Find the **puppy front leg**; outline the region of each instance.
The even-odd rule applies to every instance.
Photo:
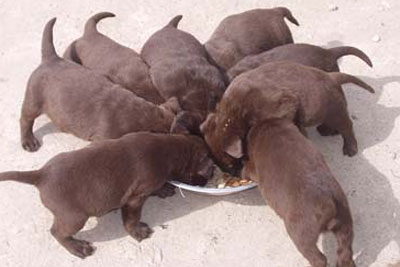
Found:
[[[141,213],[142,209],[144,203],[148,196],[134,196],[121,208],[122,214],[123,223],[126,230],[129,234],[139,242],[144,239],[149,237],[153,232],[153,231],[146,223],[140,222]]]

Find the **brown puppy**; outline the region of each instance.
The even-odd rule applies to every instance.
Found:
[[[317,46],[306,44],[287,44],[272,49],[256,55],[251,55],[246,57],[241,60],[226,73],[230,81],[240,74],[249,70],[254,69],[265,63],[268,63],[280,61],[289,61],[320,69],[327,72],[338,72],[339,68],[337,61],[341,56],[352,55],[359,57],[371,67],[373,66],[367,55],[357,48],[346,46],[327,49]]]
[[[63,58],[71,60],[88,68],[99,72],[107,77],[113,82],[133,92],[137,95],[153,103],[158,104],[165,102],[151,81],[150,77],[149,68],[134,50],[119,44],[97,31],[96,25],[99,20],[109,17],[115,17],[114,13],[106,12],[102,12],[93,16],[86,22],[85,29],[83,36],[72,43],[65,52]]]
[[[21,172],[5,172],[0,174],[0,181],[11,180],[34,185],[38,188],[43,205],[54,214],[54,221],[51,232],[58,242],[74,255],[83,258],[92,254],[95,250],[87,241],[74,239],[73,236],[82,228],[89,217],[94,216],[101,216],[114,209],[121,208],[123,221],[126,231],[134,238],[139,241],[148,237],[152,232],[148,225],[140,221],[142,207],[148,196],[163,186],[166,181],[173,179],[177,179],[185,183],[203,186],[212,175],[213,169],[213,162],[208,156],[207,148],[204,143],[199,137],[192,136],[165,134],[142,133],[128,134],[118,139],[95,142],[85,148],[76,151],[59,154],[38,170]]]
[[[175,113],[165,108],[170,105],[179,106],[172,98],[165,106],[158,106],[135,95],[122,87],[111,82],[104,76],[72,62],[60,58],[54,50],[52,29],[56,19],[52,19],[47,23],[43,34],[42,47],[42,64],[34,71],[29,80],[23,104],[20,122],[21,130],[21,140],[23,148],[29,151],[35,151],[41,146],[32,133],[32,129],[35,118],[44,113],[49,116],[56,126],[63,131],[69,132],[81,138],[88,140],[95,140],[111,138],[117,138],[127,133],[146,130],[157,132],[168,132],[174,119]],[[176,111],[175,107],[170,109]]]
[[[176,28],[182,16],[176,16],[164,27],[152,35],[144,45],[141,54],[142,58],[150,67],[151,76],[153,83],[165,99],[172,97],[177,97],[182,108],[185,112],[179,115],[176,127],[180,127],[180,124],[189,124],[198,129],[198,127],[205,118],[209,109],[213,109],[213,102],[221,97],[225,88],[225,84],[223,76],[217,68],[209,63],[205,49],[195,37],[187,33]]]
[[[218,163],[224,167],[234,165],[235,161],[223,152],[228,147],[239,150],[249,128],[259,122],[267,119],[284,118],[295,121],[299,128],[322,124],[324,129],[337,130],[342,136],[344,140],[343,151],[345,155],[352,156],[357,153],[357,142],[353,131],[352,122],[348,114],[345,99],[340,85],[347,83],[353,83],[369,91],[374,92],[372,88],[357,78],[340,72],[327,73],[311,67],[289,62],[277,62],[263,65],[253,70],[246,72],[234,79],[224,94],[215,112],[208,115],[207,119],[201,126],[201,130]]]
[[[341,187],[330,171],[322,155],[299,131],[293,123],[287,120],[265,121],[252,127],[247,136],[247,151],[248,159],[245,163],[242,175],[256,181],[264,198],[273,210],[283,219],[287,232],[297,248],[313,267],[327,267],[326,257],[321,253],[316,244],[320,233],[330,231],[335,235],[338,244],[337,253],[337,267],[354,267],[352,247],[353,235],[352,218],[346,196]]]
[[[283,19],[286,18],[295,25],[299,25],[297,21],[288,9],[283,7],[279,7],[271,9],[256,9],[229,16],[222,20],[210,38],[205,44],[207,50],[211,57],[222,69],[227,70],[233,66],[241,59],[248,55],[261,53],[262,52],[284,44],[293,43],[293,39],[290,30]]]
[[[84,33],[82,37],[76,40],[68,47],[63,56],[64,58],[75,62],[91,69],[99,72],[107,77],[113,82],[133,92],[137,95],[151,102],[158,104],[165,102],[153,85],[150,76],[148,67],[134,50],[121,45],[104,35],[98,32],[96,26],[97,22],[106,17],[114,17],[115,15],[109,12],[101,12],[91,17],[86,23]]]

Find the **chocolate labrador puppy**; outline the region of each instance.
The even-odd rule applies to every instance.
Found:
[[[49,116],[56,126],[63,131],[72,133],[81,138],[88,140],[95,140],[113,138],[117,138],[127,133],[139,131],[169,132],[172,123],[179,105],[176,99],[172,99],[163,106],[158,106],[139,97],[120,86],[113,83],[104,76],[72,62],[60,58],[56,53],[53,43],[53,35],[52,30],[56,19],[54,18],[47,23],[43,33],[42,48],[42,61],[40,65],[32,74],[29,80],[23,104],[20,122],[22,147],[26,150],[35,151],[41,146],[31,131],[36,117],[43,113]]]
[[[86,23],[83,36],[75,41],[68,47],[63,56],[64,58],[75,62],[88,68],[99,72],[107,77],[113,82],[133,92],[137,95],[151,102],[158,104],[165,102],[153,85],[150,76],[148,67],[134,50],[121,45],[104,35],[98,32],[96,26],[97,22],[104,18],[116,16],[112,13],[108,12],[101,12],[91,17]]]
[[[34,185],[38,188],[42,202],[54,215],[54,221],[51,232],[58,242],[74,255],[83,258],[93,254],[94,249],[89,242],[77,239],[73,237],[85,224],[90,216],[101,216],[112,210],[121,208],[123,223],[126,230],[132,237],[139,241],[150,236],[152,231],[147,224],[140,221],[142,207],[148,196],[163,186],[166,181],[173,179],[177,179],[185,183],[196,185],[205,185],[213,172],[213,162],[208,156],[208,151],[203,141],[198,137],[186,135],[146,133],[147,132],[128,134],[118,139],[94,142],[83,149],[59,154],[38,170],[19,172],[15,171],[0,173],[0,181],[11,180]]]
[[[372,63],[368,56],[365,53],[358,49],[353,47],[347,46],[338,47],[327,49],[321,47],[308,44],[287,44],[272,49],[256,55],[251,55],[246,57],[241,60],[226,73],[230,81],[240,74],[249,70],[254,69],[265,63],[268,63],[280,61],[289,61],[320,69],[327,72],[340,72],[337,61],[340,57],[348,55],[353,55],[358,57],[372,67]]]
[[[337,242],[337,267],[355,267],[352,249],[353,234],[352,217],[347,199],[341,187],[329,169],[321,153],[303,136],[292,122],[287,120],[274,120],[261,123],[252,127],[247,134],[247,150],[248,160],[245,161],[242,177],[250,178],[258,183],[258,187],[270,207],[283,219],[287,232],[299,251],[309,262],[314,267],[327,267],[327,260],[316,245],[319,235],[323,232],[329,231],[335,235]]]
[[[374,89],[354,76],[338,72],[329,73],[310,67],[290,62],[277,62],[263,65],[253,70],[246,72],[234,79],[224,94],[215,112],[208,115],[206,120],[201,126],[201,130],[217,161],[224,166],[234,166],[234,161],[223,152],[228,147],[240,148],[249,128],[258,122],[268,119],[279,119],[283,118],[294,121],[302,131],[306,126],[323,125],[317,129],[323,134],[330,134],[322,131],[327,130],[331,131],[336,130],[341,134],[344,140],[343,151],[345,155],[352,156],[357,153],[357,142],[353,131],[352,122],[348,114],[346,102],[340,85],[347,83],[353,83],[373,93]]]
[[[176,28],[182,16],[176,16],[164,27],[152,35],[144,45],[141,54],[142,58],[150,67],[150,72],[153,83],[156,86],[163,98],[177,97],[184,112],[178,115],[177,122],[174,127],[180,127],[184,123],[186,128],[191,128],[198,131],[198,127],[205,118],[209,109],[213,109],[217,100],[221,97],[225,89],[225,83],[224,78],[220,71],[208,61],[207,54],[204,48],[198,40],[192,35]]]
[[[240,60],[246,56],[254,54],[258,54],[262,52],[284,44],[293,43],[293,39],[290,30],[283,19],[286,18],[295,25],[300,25],[288,9],[283,7],[279,7],[271,9],[256,9],[229,16],[222,20],[210,38],[205,44],[207,50],[211,57],[220,67],[226,71],[233,66]]]

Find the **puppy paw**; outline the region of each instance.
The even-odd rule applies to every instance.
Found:
[[[173,196],[175,193],[175,187],[173,185],[169,184],[165,184],[163,187],[153,193],[152,195],[158,196],[160,198],[164,198]]]
[[[343,154],[348,156],[351,157],[357,154],[358,150],[356,145],[347,145],[343,146]]]
[[[95,248],[88,242],[84,240],[78,240],[74,239],[70,241],[69,241],[67,246],[66,246],[68,250],[71,253],[76,256],[83,259],[91,255],[95,252]]]
[[[137,240],[139,242],[143,240],[144,239],[149,238],[153,231],[146,223],[140,222],[139,221],[139,225],[132,231],[131,236]]]
[[[23,149],[30,152],[34,152],[38,150],[40,147],[40,142],[33,136],[29,138],[24,138],[22,141],[22,145]]]
[[[321,136],[331,136],[338,135],[339,133],[338,131],[327,126],[322,124],[317,127],[317,130]]]

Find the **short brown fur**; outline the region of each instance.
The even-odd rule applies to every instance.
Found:
[[[287,120],[265,121],[252,127],[247,136],[247,151],[248,159],[244,164],[242,177],[247,177],[257,182],[262,195],[272,209],[283,219],[287,232],[299,251],[309,262],[314,267],[327,267],[326,257],[321,253],[316,244],[320,233],[330,230],[335,236],[338,244],[337,253],[337,267],[355,267],[352,250],[353,232],[352,219],[347,199],[342,189],[330,171],[322,155],[299,131],[293,123]]]
[[[285,44],[259,54],[247,56],[241,60],[226,73],[230,81],[240,74],[247,71],[258,67],[265,63],[270,63],[280,61],[288,61],[316,68],[328,72],[338,72],[339,68],[337,61],[340,57],[348,55],[353,55],[358,57],[372,67],[372,63],[368,56],[363,52],[355,47],[345,46],[326,49],[321,47],[308,44]]]
[[[71,133],[86,140],[98,140],[112,138],[117,138],[127,133],[146,130],[156,132],[169,132],[170,128],[175,116],[174,112],[179,108],[176,99],[171,99],[163,106],[158,106],[135,95],[122,87],[111,82],[104,76],[72,62],[60,58],[54,50],[52,29],[56,19],[52,19],[47,23],[43,34],[42,49],[42,63],[32,74],[28,83],[22,108],[20,123],[21,133],[21,141],[23,148],[29,151],[35,151],[41,146],[31,131],[35,120],[40,114],[46,114],[60,130]]]
[[[148,225],[140,221],[142,206],[149,195],[158,190],[169,180],[177,179],[185,183],[197,185],[204,185],[213,174],[213,161],[209,158],[207,149],[203,141],[199,137],[180,135],[147,133],[143,132],[128,134],[118,139],[95,142],[85,148],[71,152],[61,153],[49,161],[40,170],[20,172],[5,172],[0,174],[0,181],[11,180],[35,185],[39,190],[42,203],[54,214],[54,221],[51,231],[52,235],[72,254],[81,258],[91,255],[95,251],[88,241],[78,240],[73,237],[85,224],[88,218],[92,216],[101,216],[112,210],[121,208],[123,221],[126,231],[134,238],[139,241],[148,237],[152,232]]]
[[[336,130],[341,134],[344,140],[343,151],[345,155],[352,156],[357,153],[357,142],[353,131],[352,122],[348,114],[346,102],[340,84],[349,83],[354,83],[373,93],[373,88],[353,76],[337,72],[327,73],[311,67],[289,62],[277,62],[263,65],[255,69],[238,76],[230,85],[224,94],[215,114],[211,113],[201,126],[202,132],[206,140],[218,162],[223,165],[232,165],[234,161],[222,152],[233,144],[237,144],[243,140],[248,129],[259,121],[276,118],[285,118],[294,121],[303,132],[303,127],[320,125],[318,129],[322,135],[334,134]]]
[[[197,128],[205,118],[209,109],[213,109],[216,104],[211,104],[221,97],[225,89],[225,81],[223,76],[216,66],[212,65],[208,60],[208,56],[204,48],[198,40],[192,35],[176,28],[182,16],[176,16],[164,27],[152,35],[142,48],[141,55],[144,60],[150,67],[151,78],[154,84],[164,98],[177,97],[182,108],[186,115],[180,117],[182,121],[178,122],[178,125],[187,123],[192,124],[192,128]]]
[[[139,54],[132,49],[119,44],[113,40],[99,32],[96,26],[97,22],[104,18],[116,16],[112,13],[108,12],[102,12],[94,15],[86,21],[85,30],[83,36],[70,44],[63,56],[64,58],[75,62],[88,68],[99,72],[107,77],[113,82],[135,93],[136,95],[156,104],[165,102],[157,90],[152,83],[149,72],[149,68],[141,58]]]
[[[226,71],[233,66],[240,60],[246,56],[262,52],[284,44],[293,43],[293,39],[289,28],[283,19],[286,18],[295,25],[299,25],[297,21],[288,9],[283,7],[278,7],[271,9],[256,9],[229,16],[222,20],[215,30],[210,38],[205,44],[207,50],[211,57],[222,69]]]

